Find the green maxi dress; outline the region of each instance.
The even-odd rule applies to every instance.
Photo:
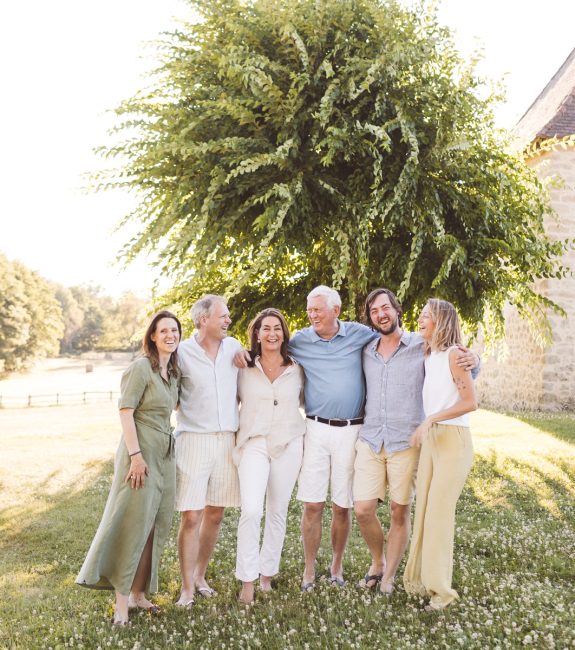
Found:
[[[166,382],[158,372],[154,372],[147,356],[132,363],[122,376],[119,408],[134,408],[134,417],[140,448],[150,471],[142,488],[133,490],[125,480],[130,467],[130,460],[123,435],[116,454],[113,483],[100,524],[76,581],[81,586],[98,589],[114,589],[123,595],[129,595],[136,570],[151,529],[154,527],[151,573],[146,592],[157,592],[159,559],[171,527],[175,498],[175,467],[174,448],[170,416],[178,401],[179,379],[171,374]]]

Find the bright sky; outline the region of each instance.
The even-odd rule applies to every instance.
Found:
[[[47,278],[68,286],[90,283],[102,286],[107,293],[116,294],[129,289],[145,292],[150,288],[154,277],[142,259],[125,270],[113,265],[116,254],[129,237],[129,232],[112,234],[115,226],[133,205],[131,197],[118,192],[93,195],[82,194],[83,174],[103,165],[91,150],[107,141],[106,131],[114,121],[107,112],[142,86],[142,73],[153,65],[153,52],[144,43],[174,25],[173,16],[190,17],[190,9],[183,0],[101,0],[92,3],[75,0],[20,0],[0,4],[0,68],[3,89],[0,116],[2,127],[2,155],[0,159],[0,250],[11,259],[18,259]],[[465,55],[483,45],[485,58],[479,71],[486,76],[497,80],[506,75],[508,100],[498,113],[500,126],[511,127],[525,111],[574,48],[575,1],[564,0],[442,0],[441,20],[456,30],[457,45]]]

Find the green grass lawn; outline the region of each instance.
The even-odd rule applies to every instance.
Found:
[[[0,648],[9,648],[377,648],[566,648],[575,646],[574,616],[575,480],[575,416],[531,414],[516,416],[480,411],[473,415],[472,426],[476,451],[475,463],[458,507],[454,583],[462,598],[442,614],[422,614],[420,601],[408,597],[400,586],[390,599],[355,587],[369,565],[369,554],[355,523],[346,555],[345,569],[348,585],[340,590],[322,581],[313,593],[299,594],[302,554],[299,530],[300,504],[292,504],[281,572],[272,595],[258,594],[255,606],[247,610],[237,605],[238,582],[233,578],[238,511],[229,510],[208,576],[219,595],[213,600],[198,599],[191,613],[174,608],[179,586],[176,540],[177,518],[162,563],[160,592],[155,599],[165,610],[158,618],[136,613],[130,628],[111,628],[112,592],[98,592],[75,587],[74,580],[101,516],[111,479],[112,457],[119,434],[116,411],[111,405],[0,410]],[[328,529],[326,525],[317,569],[325,574],[330,559]],[[388,522],[387,508],[381,507],[381,520]]]

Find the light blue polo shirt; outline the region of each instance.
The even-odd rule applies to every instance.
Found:
[[[335,336],[328,340],[322,339],[311,326],[295,333],[290,340],[288,351],[304,369],[305,377],[305,413],[331,419],[351,419],[363,416],[365,388],[362,366],[362,349],[369,342],[379,337],[378,333],[359,323],[338,321],[339,329]]]

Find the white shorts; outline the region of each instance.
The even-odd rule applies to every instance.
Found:
[[[312,420],[306,419],[307,427],[304,439],[304,451],[303,462],[299,480],[297,499],[305,502],[316,503],[325,502],[330,486],[332,502],[341,507],[350,509],[353,505],[352,490],[355,455],[355,446],[361,425],[350,425],[342,427],[335,427]]]
[[[235,445],[235,434],[231,432],[220,432],[203,434],[184,432],[177,437],[175,446],[176,468],[176,511],[202,510],[205,506],[228,507],[240,506],[238,473],[232,459],[232,452]]]

